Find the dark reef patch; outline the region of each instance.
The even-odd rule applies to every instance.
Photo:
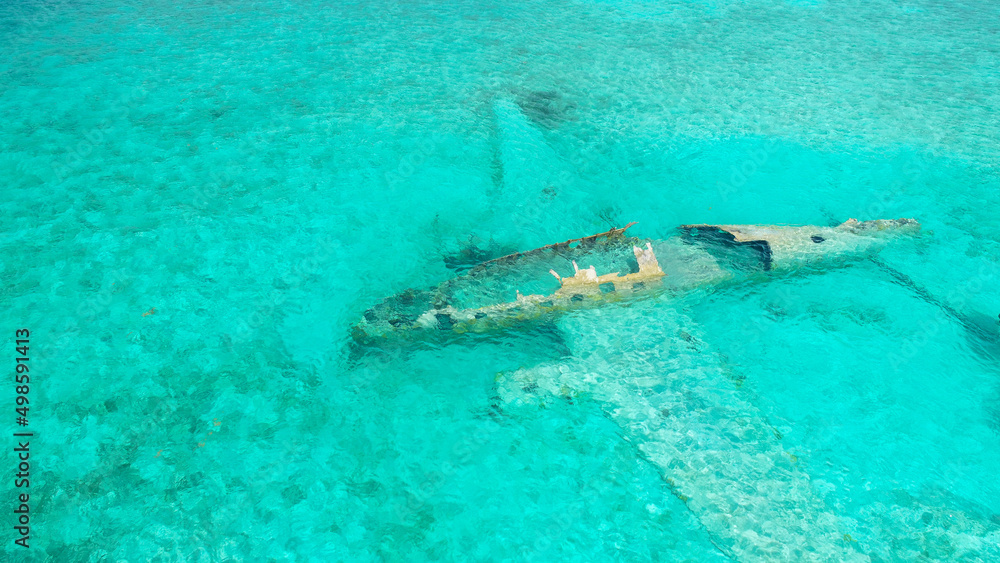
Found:
[[[562,123],[573,120],[573,113],[576,108],[576,104],[567,100],[557,91],[539,91],[531,90],[522,93],[516,97],[516,103],[524,114],[533,122],[547,129],[554,129]]]

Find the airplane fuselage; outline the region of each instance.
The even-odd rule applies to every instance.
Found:
[[[919,232],[919,222],[909,219],[858,222],[852,219],[835,227],[732,225],[681,225],[680,235],[660,240],[642,239],[625,235],[627,227],[488,261],[430,290],[411,290],[387,299],[367,312],[353,330],[354,339],[363,344],[426,338],[437,339],[468,333],[485,333],[526,326],[562,312],[648,296],[689,291],[702,286],[755,278],[766,279],[775,273],[796,271],[804,267],[832,267],[877,251],[891,235]]]

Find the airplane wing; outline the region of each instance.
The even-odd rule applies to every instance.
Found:
[[[501,375],[496,384],[506,412],[535,408],[560,395],[591,399],[621,427],[627,440],[654,466],[710,534],[714,544],[728,556],[740,561],[870,561],[865,552],[872,542],[892,541],[891,535],[855,540],[854,536],[866,536],[863,524],[838,514],[815,493],[807,471],[794,454],[783,448],[781,435],[754,404],[752,395],[700,337],[698,324],[661,298],[629,306],[583,311],[562,318],[557,323],[573,356]],[[984,545],[1000,538],[960,511],[920,507],[949,525],[940,531],[956,545]]]

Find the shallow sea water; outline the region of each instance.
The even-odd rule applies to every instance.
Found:
[[[787,521],[717,526],[718,507],[780,508],[785,484],[800,487],[817,521],[834,522],[838,539],[808,557],[831,561],[842,551],[870,561],[1000,561],[1000,177],[1000,6],[984,1],[541,2],[31,1],[0,6],[1,304],[12,350],[15,327],[32,331],[32,548],[17,548],[5,523],[4,559],[20,561],[765,561],[763,555],[733,550]],[[406,289],[430,287],[454,275],[445,262],[467,249],[524,250],[638,221],[633,234],[662,239],[684,222],[820,224],[906,216],[923,222],[923,236],[846,267],[569,316],[541,329],[430,349],[353,347],[349,329],[373,303]],[[616,380],[622,391],[570,389],[513,400],[503,391],[512,378],[569,372],[579,362]],[[642,390],[651,378],[684,390],[683,373],[696,374],[682,407],[697,429],[656,427],[666,419],[642,413],[658,399]],[[687,432],[686,454],[671,467],[656,456],[666,430]],[[734,411],[751,429],[772,428],[773,439],[729,435]],[[708,458],[708,477],[682,470]]]

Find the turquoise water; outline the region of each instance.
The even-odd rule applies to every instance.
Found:
[[[14,328],[32,330],[31,550],[16,547],[5,523],[4,557],[19,561],[689,561],[762,560],[737,546],[785,521],[719,525],[721,507],[745,505],[780,514],[781,486],[800,487],[814,521],[844,537],[835,548],[870,561],[1000,561],[1000,327],[1000,7],[990,2],[698,2],[540,1],[501,3],[221,1],[34,1],[0,6],[0,176],[4,180],[0,299],[12,358]],[[599,232],[636,220],[635,235],[663,239],[684,222],[830,224],[904,215],[923,222],[923,236],[891,245],[876,262],[570,316],[541,330],[429,349],[352,347],[349,328],[373,303],[409,288],[428,288],[455,275],[447,262],[476,248],[499,254]],[[574,369],[603,374],[621,387],[583,385],[511,400],[510,381]],[[642,414],[657,398],[642,391],[649,377],[683,395],[683,419]],[[690,437],[670,466],[661,455],[667,429]],[[765,437],[730,432],[733,417],[767,433]],[[795,458],[774,470],[753,465],[769,456]],[[684,470],[710,458],[705,474]]]

